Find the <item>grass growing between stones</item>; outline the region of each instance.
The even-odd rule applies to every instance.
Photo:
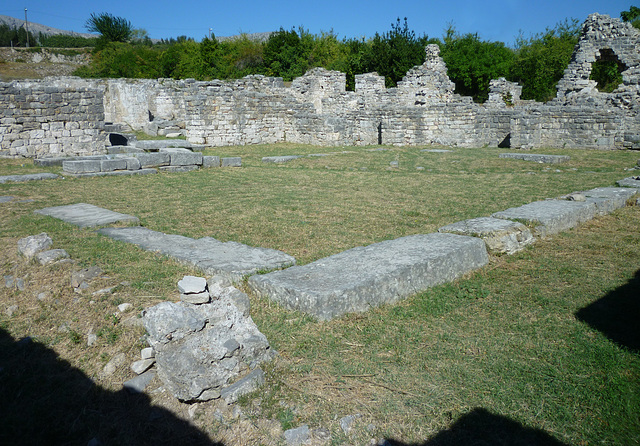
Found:
[[[244,403],[245,418],[221,423],[211,417],[212,407],[200,404],[195,423],[214,439],[229,444],[278,444],[278,430],[305,424],[330,430],[334,444],[366,444],[370,438],[387,438],[418,445],[439,434],[437,444],[514,443],[523,438],[534,444],[637,444],[640,440],[640,346],[637,333],[640,255],[640,208],[627,208],[536,244],[518,255],[494,258],[488,267],[454,283],[438,287],[393,306],[322,323],[259,299],[252,299],[252,316],[281,356],[267,368],[269,385]],[[498,158],[499,149],[454,149],[449,153],[428,153],[416,148],[388,148],[382,152],[363,148],[325,148],[282,145],[209,149],[210,155],[242,156],[243,168],[123,178],[70,179],[0,185],[0,195],[14,196],[17,200],[0,204],[1,274],[25,278],[25,290],[0,288],[0,328],[17,340],[29,335],[107,390],[115,390],[132,375],[127,366],[138,357],[141,328],[124,323],[141,309],[163,300],[177,298],[176,283],[183,275],[199,273],[167,259],[31,212],[43,207],[84,202],[136,216],[150,229],[196,237],[209,236],[283,250],[304,263],[356,246],[412,234],[433,232],[441,225],[572,192],[610,184],[632,174],[623,170],[636,164],[638,153],[547,150],[538,153],[569,154],[572,161],[557,166]],[[78,264],[44,267],[17,258],[17,239],[45,231],[54,239],[54,248],[65,248]],[[75,294],[69,285],[70,270],[96,265],[106,272],[85,294]],[[49,171],[12,160],[1,160],[0,175]],[[262,156],[332,153],[328,156],[305,157],[282,165],[262,163]],[[106,362],[121,351],[128,360],[114,375],[104,378],[99,373]],[[156,394],[152,399],[182,417],[188,409]],[[105,438],[104,425],[88,423],[84,443],[94,436]],[[358,414],[349,435],[340,428],[340,418]],[[134,304],[133,312],[120,314],[116,306],[124,301]],[[85,337],[90,330],[100,335],[96,344],[88,348]],[[116,285],[112,293],[92,296],[91,292]],[[18,310],[9,316],[5,309],[18,304]],[[0,356],[0,368],[11,359]],[[399,168],[389,168],[390,161],[398,161]]]

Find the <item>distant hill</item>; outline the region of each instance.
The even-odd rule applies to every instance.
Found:
[[[53,28],[48,26],[28,21],[28,30],[36,37],[41,33],[44,35],[65,35],[78,36],[88,38],[93,38],[98,36],[95,34],[85,33],[81,33]],[[14,18],[9,16],[0,15],[0,24],[6,24],[13,28],[17,28],[24,27],[25,21],[21,19]],[[263,32],[261,33],[249,33],[245,35],[251,40],[262,42],[267,40],[273,32]],[[239,35],[234,36],[229,36],[225,37],[221,36],[216,36],[217,41],[231,40],[242,37]],[[159,39],[152,39],[153,42],[159,42]]]
[[[86,33],[81,33],[70,31],[62,30],[29,21],[28,24],[28,30],[36,37],[41,33],[44,35],[68,35],[89,38],[98,37],[94,34]],[[20,28],[25,26],[25,20],[15,18],[8,16],[0,15],[0,24],[5,24],[12,28]]]

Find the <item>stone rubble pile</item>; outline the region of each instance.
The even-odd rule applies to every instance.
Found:
[[[177,398],[185,402],[205,401],[222,398],[229,403],[234,402],[240,395],[253,391],[264,382],[264,375],[259,365],[272,359],[276,353],[270,346],[265,336],[260,332],[251,318],[238,308],[238,294],[244,294],[232,286],[226,286],[215,278],[208,281],[201,277],[186,276],[179,282],[180,302],[163,302],[144,311],[143,322],[148,334],[148,341],[155,353],[157,373],[167,389]],[[135,363],[138,371],[150,364],[151,358]]]

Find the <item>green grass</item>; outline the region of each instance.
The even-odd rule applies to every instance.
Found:
[[[640,443],[640,362],[632,325],[640,316],[637,303],[640,260],[640,208],[629,207],[533,245],[517,255],[493,258],[489,266],[454,283],[439,286],[397,304],[323,323],[252,296],[252,317],[280,355],[267,369],[267,386],[243,402],[255,425],[262,418],[274,419],[283,429],[305,424],[331,429],[334,444],[366,444],[372,436],[419,444],[436,435],[462,435],[457,443],[480,442],[455,429],[465,423],[501,425],[501,435],[514,442],[525,429],[537,429],[545,438],[568,444],[628,445]],[[67,269],[43,271],[35,265],[22,265],[14,254],[17,238],[45,231],[82,266],[99,265],[109,277],[107,285],[122,283],[117,292],[74,311],[74,295],[61,282],[55,294],[60,304],[44,302],[36,310],[23,303],[18,317],[6,318],[4,307],[26,296],[0,289],[0,326],[16,338],[33,335],[92,377],[115,351],[132,351],[139,346],[139,334],[112,317],[117,303],[130,302],[138,309],[176,296],[175,284],[183,275],[199,273],[172,261],[32,212],[42,207],[84,202],[138,216],[149,229],[195,237],[209,236],[283,250],[305,263],[352,247],[407,235],[432,232],[445,224],[576,191],[610,185],[632,173],[624,170],[637,164],[638,153],[556,150],[538,152],[571,155],[569,163],[548,165],[498,158],[499,149],[455,149],[450,153],[426,153],[417,148],[391,148],[383,152],[363,148],[322,148],[292,145],[210,148],[208,154],[242,157],[243,167],[125,178],[69,179],[43,182],[0,185],[0,193],[34,202],[0,204],[0,236],[5,244],[2,274],[29,274],[31,283],[65,276]],[[324,153],[332,156],[306,157],[281,165],[261,163],[262,156]],[[1,160],[0,174],[47,171],[18,161]],[[87,331],[88,320],[99,337],[97,348],[87,349],[78,337]],[[351,435],[342,433],[339,418],[360,413]],[[214,438],[220,438],[219,426],[203,416],[197,423]],[[54,330],[65,322],[70,328],[66,335]],[[256,397],[261,403],[258,410],[249,410]],[[399,169],[388,170],[390,161],[399,161]]]

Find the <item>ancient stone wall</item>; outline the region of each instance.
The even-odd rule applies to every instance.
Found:
[[[416,145],[437,144],[466,147],[493,146],[520,148],[564,147],[605,149],[640,148],[640,32],[616,19],[594,14],[586,22],[572,61],[558,87],[558,97],[546,104],[520,100],[521,87],[504,79],[491,81],[489,100],[484,104],[473,103],[471,98],[458,96],[436,45],[426,46],[424,64],[413,68],[395,88],[385,88],[384,78],[374,73],[356,75],[356,91],[346,91],[345,73],[315,68],[286,87],[282,79],[256,75],[233,81],[155,80],[131,80],[85,81],[69,79],[57,83],[43,82],[0,84],[0,103],[3,107],[0,124],[0,142],[3,155],[38,157],[65,154],[101,153],[104,149],[104,136],[100,134],[105,122],[126,123],[132,128],[154,134],[162,121],[180,129],[191,143],[215,146],[286,142],[320,145]],[[589,76],[594,62],[605,57],[617,60],[623,69],[623,83],[612,93],[600,93]]]
[[[69,156],[105,153],[103,88],[95,83],[72,79],[41,82],[22,82],[0,83],[0,156],[21,157]]]

